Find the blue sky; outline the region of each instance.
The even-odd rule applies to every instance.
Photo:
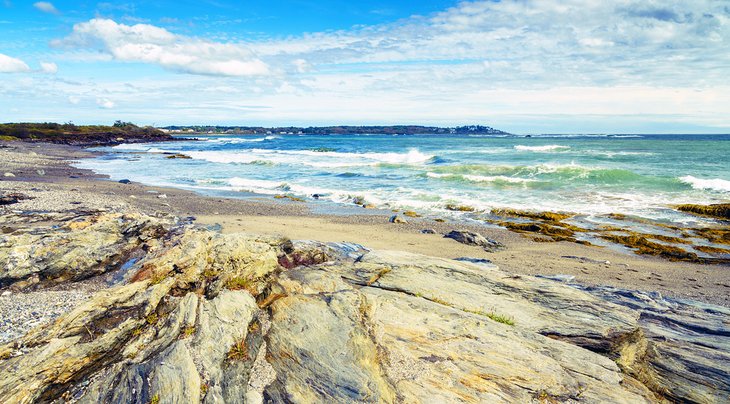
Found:
[[[170,1],[120,2],[64,1],[43,2],[0,0],[0,121],[72,121],[76,123],[105,123],[120,119],[146,124],[326,125],[331,124],[415,124],[444,125],[482,123],[518,133],[599,132],[729,133],[730,125],[730,7],[726,0],[664,1],[614,0],[424,1]]]

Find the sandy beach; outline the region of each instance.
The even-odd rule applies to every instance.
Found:
[[[243,199],[211,197],[179,189],[152,187],[136,183],[123,184],[85,170],[75,169],[68,162],[92,156],[91,152],[75,147],[58,145],[5,142],[0,149],[0,191],[21,193],[33,197],[1,208],[7,212],[29,213],[46,210],[138,212],[162,216],[193,217],[199,225],[219,227],[223,233],[244,232],[260,234],[282,235],[294,239],[358,243],[372,249],[405,251],[447,258],[466,257],[488,259],[504,270],[514,274],[575,276],[575,282],[587,285],[604,285],[647,291],[656,291],[668,296],[730,306],[730,281],[726,266],[671,262],[655,257],[641,256],[612,249],[565,242],[537,243],[524,236],[504,229],[486,225],[460,223],[447,218],[442,222],[420,218],[407,218],[408,224],[390,224],[391,211],[365,211],[361,207],[343,208],[334,214],[322,214],[310,203],[276,200],[269,196]],[[464,245],[443,236],[446,232],[463,229],[474,231],[506,245],[505,250],[489,253],[479,247]],[[436,234],[422,234],[423,229],[432,229]]]

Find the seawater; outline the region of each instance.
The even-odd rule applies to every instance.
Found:
[[[730,135],[600,135],[524,136],[384,135],[354,135],[198,136],[199,140],[148,144],[128,144],[98,149],[106,153],[97,158],[80,161],[75,165],[108,175],[114,180],[125,178],[147,184],[191,189],[204,193],[250,197],[251,193],[268,195],[287,194],[349,205],[357,197],[383,208],[416,210],[425,213],[446,214],[446,204],[466,205],[485,212],[495,208],[508,208],[574,212],[590,217],[619,213],[651,219],[684,223],[701,220],[670,209],[674,205],[684,203],[710,204],[730,201]],[[192,159],[168,159],[164,153],[183,153]]]

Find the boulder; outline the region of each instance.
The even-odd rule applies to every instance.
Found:
[[[103,214],[83,217],[67,222],[58,228],[36,228],[35,231],[0,235],[0,287],[35,279],[31,284],[41,283],[52,284],[64,281],[77,281],[118,268],[131,256],[154,244],[156,239],[165,234],[165,229],[161,220],[138,215]]]
[[[24,194],[18,193],[7,193],[9,194],[1,195],[0,198],[0,206],[3,205],[8,205],[17,203],[22,200],[31,199],[30,197]]]
[[[399,224],[405,224],[409,223],[405,219],[398,215],[394,215],[390,217],[389,221],[390,223]]]
[[[174,153],[176,154],[171,154],[166,156],[167,159],[191,159],[193,158],[189,156],[181,153]]]
[[[504,248],[504,245],[496,241],[487,238],[478,233],[465,230],[454,230],[444,236],[446,238],[450,238],[464,244],[482,247],[487,251],[496,251]]]

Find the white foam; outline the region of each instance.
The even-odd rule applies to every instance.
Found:
[[[532,179],[511,177],[505,176],[490,176],[468,175],[463,175],[463,178],[473,182],[504,182],[517,184],[518,183],[524,183],[535,182],[536,180]]]
[[[609,158],[613,158],[616,156],[652,156],[656,153],[646,152],[619,151],[588,150],[585,150],[584,153],[588,155],[597,156],[605,156]]]
[[[730,181],[722,179],[705,179],[697,178],[691,175],[687,175],[679,178],[678,179],[683,182],[690,185],[695,189],[716,191],[725,192],[730,192]]]
[[[287,189],[287,183],[280,181],[260,180],[234,177],[228,180],[228,182],[231,186],[233,188],[240,191],[245,191],[264,194],[276,194]]]
[[[112,147],[112,149],[117,150],[141,151],[146,152],[152,149],[148,144],[142,143],[131,143],[129,144],[123,144],[117,145]]]
[[[500,175],[494,176],[487,176],[463,174],[452,174],[428,172],[426,175],[431,178],[455,178],[462,179],[473,182],[484,183],[503,182],[516,184],[521,183],[535,182],[535,179],[522,178],[505,176]]]
[[[520,151],[544,152],[559,150],[565,150],[570,149],[570,146],[558,145],[553,145],[533,146],[517,145],[513,148]]]
[[[200,159],[217,163],[233,163],[248,164],[266,162],[277,164],[303,165],[320,168],[354,167],[361,166],[372,166],[384,163],[395,164],[409,164],[413,165],[425,163],[435,157],[421,152],[414,148],[405,153],[355,153],[333,152],[319,152],[308,150],[285,150],[251,149],[237,152],[217,151],[199,151],[187,152],[186,154],[195,159]]]

